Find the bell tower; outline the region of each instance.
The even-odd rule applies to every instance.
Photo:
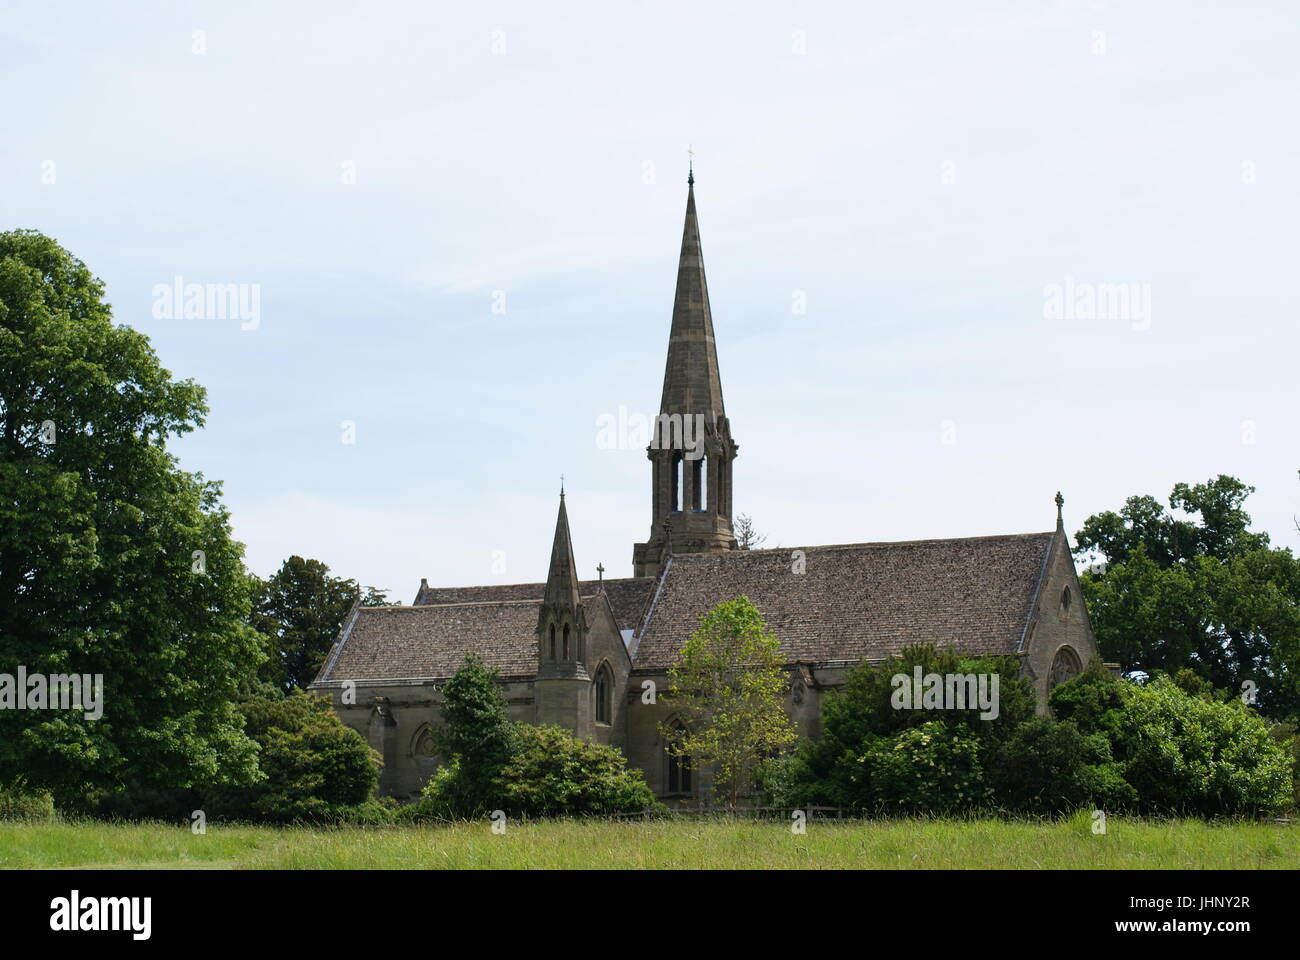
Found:
[[[732,463],[738,452],[725,414],[694,194],[693,167],[688,178],[688,196],[660,410],[647,452],[652,468],[652,520],[649,540],[634,545],[634,576],[657,576],[672,553],[719,553],[737,548],[732,526]]]

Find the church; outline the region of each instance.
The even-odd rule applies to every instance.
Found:
[[[745,594],[779,639],[789,681],[785,704],[801,736],[818,735],[822,703],[858,663],[882,661],[911,644],[932,642],[975,654],[1015,655],[1035,690],[1041,712],[1051,687],[1075,675],[1098,651],[1078,584],[1057,493],[1055,529],[1042,532],[960,538],[743,550],[732,526],[732,469],[739,452],[725,411],[691,173],[660,408],[666,441],[648,447],[652,520],[647,541],[633,545],[633,577],[591,581],[578,578],[567,508],[561,492],[549,566],[544,583],[439,588],[422,581],[411,606],[353,607],[310,690],[330,696],[337,714],[382,754],[381,794],[413,799],[440,763],[434,733],[440,721],[442,687],[472,652],[496,670],[512,721],[558,724],[585,739],[618,747],[663,801],[690,804],[709,794],[709,773],[667,749],[661,730],[680,722],[669,699],[651,694],[668,689],[667,670],[708,609]],[[698,435],[667,428],[684,422],[701,424]]]

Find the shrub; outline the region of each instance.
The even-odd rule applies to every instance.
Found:
[[[965,658],[952,648],[937,649],[933,644],[905,649],[900,655],[877,665],[862,663],[848,674],[843,688],[829,697],[823,708],[823,734],[820,739],[801,742],[790,760],[781,763],[778,789],[767,793],[778,806],[821,805],[855,807],[876,805],[880,798],[869,786],[864,756],[879,747],[879,739],[891,741],[885,749],[893,750],[901,733],[936,723],[934,711],[896,709],[892,703],[894,674],[910,675],[918,665],[924,674],[997,673],[999,682],[999,714],[996,720],[981,720],[977,711],[946,712],[942,724],[964,743],[971,741],[988,750],[1033,716],[1036,704],[1031,684],[1020,675],[1020,662],[1012,657]],[[886,776],[903,775],[897,760],[885,764]]]
[[[1273,740],[1263,719],[1239,701],[1224,703],[1187,695],[1166,677],[1144,686],[1127,689],[1121,741],[1126,780],[1136,789],[1143,805],[1159,812],[1194,812],[1206,815],[1236,815],[1270,813],[1286,808],[1293,790],[1291,760],[1283,746]]]
[[[1084,734],[1101,733],[1109,740],[1114,761],[1122,765],[1124,777],[1136,792],[1137,804],[1144,812],[1239,816],[1275,812],[1289,805],[1294,789],[1292,762],[1285,745],[1272,737],[1263,718],[1236,698],[1222,703],[1197,685],[1192,695],[1166,676],[1142,685],[1120,680],[1095,667],[1055,690],[1051,698],[1052,707],[1062,717],[1073,720]]]
[[[30,788],[23,777],[19,777],[6,784],[0,785],[0,821],[10,820],[27,821],[48,821],[55,819],[55,810],[52,795],[49,791]]]
[[[246,820],[336,822],[375,815],[375,808],[362,806],[373,798],[382,759],[356,731],[345,726],[334,714],[327,698],[299,691],[282,698],[251,698],[240,705],[248,735],[260,745],[259,766],[264,778],[250,788],[217,788],[208,799],[211,815]]]
[[[1086,806],[1115,809],[1133,803],[1137,794],[1124,779],[1122,765],[1113,761],[1109,739],[1102,733],[1085,735],[1072,720],[1055,721],[1041,716],[1020,726],[1011,737],[994,750],[989,762],[989,780],[996,800],[1005,809],[1023,813],[1056,814]]]
[[[649,809],[658,805],[640,772],[628,769],[624,755],[614,747],[586,742],[555,725],[534,726],[521,724],[517,726],[518,753],[503,769],[497,781],[502,808],[515,815],[542,816],[567,815],[605,815]]]
[[[864,790],[858,799],[867,801],[864,805],[892,812],[935,812],[969,808],[982,804],[988,798],[980,756],[980,741],[964,729],[935,720],[905,730],[891,738],[872,738],[858,759]]]

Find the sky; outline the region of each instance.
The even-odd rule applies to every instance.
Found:
[[[1258,488],[1246,508],[1277,545],[1300,549],[1297,222],[1300,218],[1300,63],[1293,50],[1300,10],[1286,3],[867,3],[223,3],[30,3],[7,11],[0,35],[0,229],[35,228],[57,239],[104,281],[116,320],[148,334],[165,368],[208,389],[208,423],[171,445],[183,467],[219,481],[249,568],[263,576],[297,553],[409,603],[422,577],[443,586],[544,580],[563,474],[577,561],[584,575],[630,576],[632,544],[650,534],[650,467],[642,444],[600,442],[600,418],[655,414],[662,382],[691,151],[724,396],[735,440],[734,503],[776,547],[1051,530],[1060,489],[1071,534],[1090,514],[1227,472]],[[175,278],[206,291],[236,284],[248,311],[172,310]]]

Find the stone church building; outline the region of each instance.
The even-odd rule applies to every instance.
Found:
[[[677,435],[649,447],[652,523],[647,541],[633,545],[633,578],[579,580],[563,491],[545,583],[435,588],[423,580],[411,606],[354,607],[311,689],[330,696],[342,721],[362,733],[383,758],[381,793],[413,798],[438,765],[433,731],[440,722],[441,688],[472,651],[497,671],[513,721],[560,724],[583,738],[619,747],[662,799],[688,803],[709,789],[708,774],[667,750],[660,730],[679,721],[668,698],[643,696],[650,681],[659,692],[667,688],[666,671],[704,613],[720,602],[745,594],[780,640],[790,683],[785,703],[802,736],[818,734],[822,701],[860,661],[879,661],[912,644],[931,641],[970,652],[1018,656],[1044,710],[1048,691],[1098,655],[1063,526],[1059,493],[1054,530],[984,537],[740,550],[732,526],[732,470],[738,449],[725,413],[691,175],[660,412],[703,423],[702,447]]]

